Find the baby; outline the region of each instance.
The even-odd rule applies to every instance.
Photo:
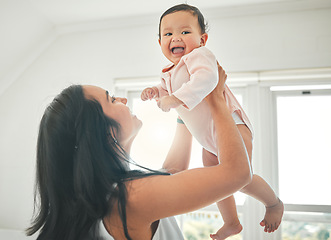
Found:
[[[184,123],[191,133],[204,148],[204,165],[209,166],[219,164],[217,154],[216,136],[211,114],[207,104],[203,99],[215,88],[218,82],[218,74],[217,61],[213,53],[205,47],[208,38],[204,18],[200,11],[195,7],[185,4],[180,4],[169,9],[160,17],[159,32],[159,43],[163,53],[167,59],[171,61],[171,64],[162,70],[160,85],[144,89],[141,95],[142,100],[146,100],[155,98],[159,107],[164,111],[168,111],[175,107],[180,117],[177,122]],[[284,209],[283,204],[271,188],[262,178],[257,175],[253,175],[252,182],[244,188],[241,191],[255,198],[263,203],[266,207],[265,217],[260,224],[266,232],[274,232],[280,225]],[[234,197],[232,196],[217,203],[222,215],[225,224],[218,230],[216,234],[210,234],[211,238],[217,240],[223,239],[241,232],[242,228],[237,215]],[[252,126],[247,116],[235,97],[227,86],[225,86],[225,96],[228,106],[243,138],[251,161],[252,149]]]

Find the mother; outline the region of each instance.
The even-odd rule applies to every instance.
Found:
[[[26,231],[29,236],[39,231],[38,239],[56,240],[79,239],[130,239],[134,240],[159,239],[184,239],[172,216],[193,211],[211,204],[227,197],[249,183],[251,179],[249,162],[243,142],[226,105],[223,95],[223,88],[226,77],[224,70],[219,66],[220,82],[214,91],[206,98],[215,122],[218,139],[219,156],[222,164],[213,167],[189,170],[172,175],[150,170],[146,171],[130,170],[130,151],[132,143],[142,124],[130,111],[126,105],[127,99],[111,97],[107,91],[99,87],[74,85],[63,90],[46,109],[40,124],[37,148],[37,175],[35,199],[39,195],[38,210],[31,227]],[[228,179],[233,179],[231,183]]]

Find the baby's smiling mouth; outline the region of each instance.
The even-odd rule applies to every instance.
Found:
[[[182,47],[175,47],[171,49],[172,53],[175,54],[180,54],[184,52],[184,48]]]

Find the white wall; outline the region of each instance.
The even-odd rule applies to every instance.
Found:
[[[33,210],[33,190],[36,142],[39,120],[46,105],[51,101],[52,97],[62,89],[72,83],[87,83],[113,89],[113,78],[130,77],[157,76],[162,65],[167,63],[162,55],[157,42],[157,17],[155,20],[143,25],[115,27],[97,31],[80,32],[62,35],[55,40],[0,97],[0,229],[23,229],[27,227]],[[331,67],[331,9],[310,11],[278,13],[266,15],[218,18],[214,16],[209,20],[210,27],[208,47],[214,51],[220,62],[229,72],[253,71],[285,69]]]
[[[213,49],[218,58],[230,72],[271,70],[303,68],[326,67],[331,66],[331,21],[330,8],[325,10],[281,13],[265,15],[221,19],[212,19],[211,26],[209,47]]]
[[[36,58],[44,48],[48,45],[50,41],[54,40],[54,25],[50,22],[33,7],[29,1],[15,0],[2,0],[0,4],[0,30],[1,34],[0,47],[0,94],[21,74],[22,70]]]

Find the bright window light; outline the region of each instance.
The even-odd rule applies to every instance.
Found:
[[[302,90],[310,90],[327,89],[331,89],[331,85],[298,85],[296,86],[276,86],[270,87],[270,90],[273,91],[285,91]]]
[[[299,96],[277,96],[278,146],[279,170],[279,182],[280,196],[285,203],[294,204],[312,204],[329,205],[331,202],[331,193],[330,189],[331,177],[331,127],[330,123],[331,115],[331,96],[305,95]]]
[[[139,96],[132,99],[132,110],[143,123],[143,125],[139,133],[136,138],[131,150],[131,155],[134,161],[143,166],[153,169],[160,169],[165,159],[175,134],[177,114],[174,109],[167,113],[162,112],[157,106],[155,100],[149,101],[142,101]]]
[[[141,101],[139,95],[132,94],[132,110],[143,123],[143,126],[136,138],[131,151],[131,156],[134,161],[143,166],[153,169],[160,169],[170,148],[175,133],[177,121],[177,112],[173,109],[169,112],[166,113],[161,111],[157,106],[155,100],[149,101]],[[203,167],[202,158],[202,146],[193,138],[191,157],[189,168],[194,168]],[[236,202],[239,205],[243,205],[247,196],[239,192],[235,194]],[[237,100],[242,104],[243,100],[243,95],[236,93]]]

